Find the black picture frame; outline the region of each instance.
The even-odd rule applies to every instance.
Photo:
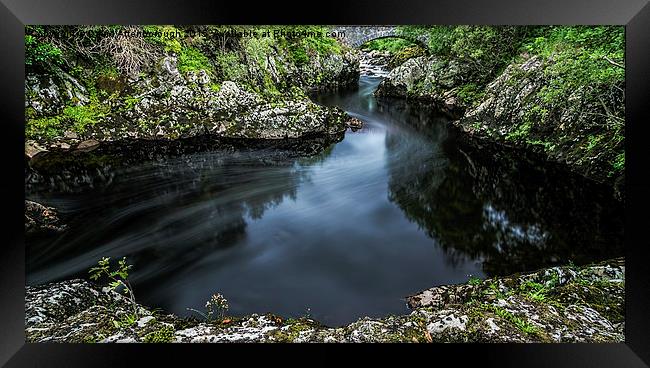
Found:
[[[4,174],[0,182],[4,194],[0,267],[0,363],[11,367],[34,366],[67,366],[118,367],[135,362],[137,357],[147,359],[146,365],[155,365],[154,361],[187,365],[190,359],[201,358],[212,364],[229,364],[230,358],[248,363],[250,359],[305,364],[331,362],[345,365],[376,359],[381,360],[389,353],[398,353],[400,359],[422,358],[431,364],[470,363],[501,366],[642,367],[650,363],[650,325],[649,321],[650,273],[646,265],[649,245],[645,235],[650,223],[644,209],[648,208],[647,190],[650,186],[644,179],[648,168],[646,139],[650,122],[647,105],[650,88],[650,6],[646,0],[557,0],[540,2],[516,0],[478,1],[461,0],[431,1],[402,0],[396,1],[330,1],[295,3],[232,1],[223,3],[202,1],[147,0],[138,2],[90,0],[0,0],[0,36],[2,40],[0,99]],[[435,344],[426,346],[330,345],[251,346],[176,344],[171,345],[53,344],[25,344],[24,318],[25,276],[24,232],[21,217],[24,213],[24,183],[20,180],[24,166],[21,144],[24,140],[24,28],[25,24],[606,24],[626,26],[626,226],[626,342],[621,344]],[[308,354],[304,359],[292,354],[299,350]]]

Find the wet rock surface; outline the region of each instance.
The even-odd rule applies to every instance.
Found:
[[[29,235],[44,233],[59,232],[65,230],[65,226],[61,221],[56,210],[51,207],[47,207],[33,201],[25,200],[25,233]]]
[[[83,280],[72,280],[40,286],[26,288],[26,333],[28,342],[620,342],[624,341],[624,288],[625,268],[623,258],[586,266],[554,267],[531,273],[484,280],[471,280],[466,284],[435,287],[407,298],[412,314],[376,319],[364,318],[343,327],[327,327],[310,318],[286,319],[270,314],[220,318],[210,321],[179,317],[152,311],[146,307],[137,304],[135,317],[133,305],[119,293]]]

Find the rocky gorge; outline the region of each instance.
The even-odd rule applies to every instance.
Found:
[[[359,74],[383,79],[374,93],[378,100],[407,100],[444,114],[470,148],[461,151],[465,168],[480,185],[473,189],[485,196],[493,190],[501,203],[513,198],[503,191],[524,192],[527,185],[501,177],[511,177],[518,150],[541,162],[550,161],[614,190],[618,201],[624,199],[624,174],[618,165],[624,165],[624,125],[620,120],[618,96],[597,97],[586,88],[573,90],[567,103],[556,103],[562,96],[548,96],[549,86],[554,84],[553,58],[524,52],[498,69],[494,75],[477,77],[475,65],[465,59],[442,57],[434,52],[411,49],[397,57],[387,52],[362,53],[336,40],[305,41],[295,40],[247,39],[236,42],[219,38],[219,33],[209,27],[179,40],[158,35],[135,39],[85,34],[76,46],[66,41],[64,27],[46,37],[36,28],[32,37],[46,39],[63,51],[65,62],[55,58],[28,68],[26,79],[26,187],[37,194],[41,187],[67,194],[111,186],[117,170],[148,161],[155,163],[182,156],[199,183],[203,167],[212,168],[214,157],[208,155],[204,162],[195,162],[193,153],[217,150],[229,154],[262,150],[267,157],[255,160],[274,167],[291,167],[331,153],[331,147],[349,134],[368,132],[368,116],[317,101],[313,94],[360,88]],[[603,261],[540,268],[436,286],[404,298],[410,313],[362,319],[340,326],[328,325],[309,315],[291,318],[271,313],[199,318],[181,316],[137,303],[107,285],[78,278],[26,287],[26,333],[28,342],[534,342],[624,342],[624,306],[625,266],[622,257]],[[414,204],[399,197],[416,186],[420,202],[415,221],[435,238],[438,224],[419,213],[430,211],[429,200],[438,198],[428,168],[422,176],[389,183],[389,196],[403,210]],[[522,263],[529,251],[506,243],[537,236],[535,224],[523,230],[515,224],[508,240],[497,243],[466,234],[450,234],[452,253],[467,246],[470,255],[475,245],[455,245],[458,239],[472,239],[491,248],[480,255],[497,254],[496,263],[517,259]],[[26,199],[25,226],[28,237],[47,237],[67,231],[66,212]],[[244,209],[256,206],[243,200],[239,209],[222,206],[210,213],[236,212],[240,224],[250,220]],[[120,57],[135,47],[143,49],[140,62],[126,62]],[[410,164],[390,163],[417,173],[426,165],[412,159]],[[483,161],[508,156],[497,171]],[[290,178],[290,197],[295,197],[301,179]],[[532,194],[521,199],[520,207],[529,209]],[[397,138],[386,135],[386,145],[400,145]],[[262,200],[260,214],[269,206]],[[465,209],[454,207],[454,217]],[[547,213],[542,205],[533,212]],[[513,225],[499,218],[502,227]],[[449,175],[436,173],[437,181]],[[168,25],[151,31],[170,30]],[[258,195],[258,188],[245,186]]]

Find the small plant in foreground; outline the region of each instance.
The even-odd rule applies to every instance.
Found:
[[[121,288],[123,293],[127,296],[132,305],[135,318],[138,319],[137,306],[132,288],[128,280],[128,272],[132,267],[132,265],[127,265],[125,257],[118,261],[118,267],[114,270],[110,270],[110,257],[103,257],[98,263],[97,267],[92,267],[89,271],[91,280],[98,280],[103,277],[106,277],[109,281],[109,286],[111,289],[116,291]]]
[[[526,281],[520,285],[520,291],[529,298],[536,301],[541,302],[545,301],[547,292],[549,292],[549,288],[542,284],[536,282],[530,281]]]
[[[228,302],[222,294],[218,293],[212,295],[212,296],[206,303],[206,310],[209,317],[212,318],[215,316],[222,319],[229,308]]]
[[[525,319],[519,317],[514,315],[513,313],[502,307],[490,304],[487,304],[482,306],[483,309],[494,313],[501,318],[512,323],[521,331],[527,334],[538,335],[540,331],[535,325]]]
[[[113,323],[116,328],[127,328],[133,325],[137,322],[139,318],[138,318],[137,314],[128,314],[124,316],[118,321],[119,320],[113,320]]]
[[[229,306],[227,299],[220,293],[214,293],[210,298],[205,305],[206,313],[201,312],[195,309],[187,308],[187,310],[193,311],[203,316],[206,320],[210,321],[215,320],[219,320],[224,318]]]
[[[469,286],[470,285],[476,286],[481,284],[482,282],[483,281],[479,278],[475,276],[470,275],[468,282]]]

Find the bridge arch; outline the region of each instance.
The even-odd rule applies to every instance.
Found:
[[[412,37],[406,36],[400,32],[396,26],[344,26],[342,27],[336,27],[332,30],[341,36],[338,40],[352,47],[357,48],[361,47],[362,45],[375,39],[390,38],[400,38],[417,44],[427,49],[427,40],[425,35],[418,37]]]

